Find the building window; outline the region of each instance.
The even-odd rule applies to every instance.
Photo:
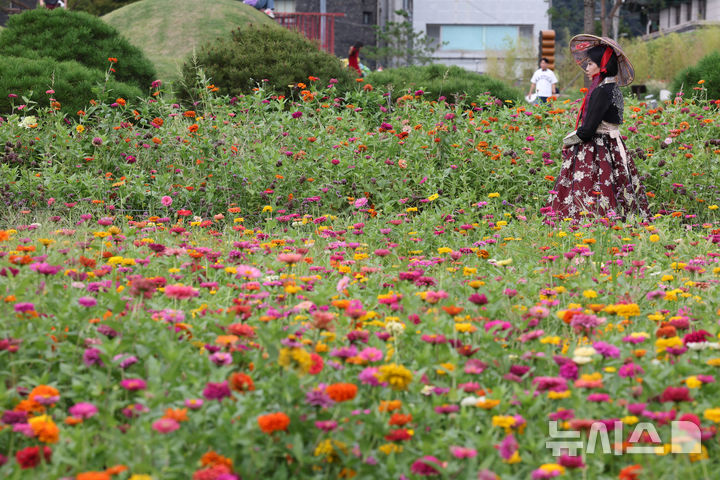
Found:
[[[686,21],[689,22],[692,20],[692,2],[690,2],[684,5],[686,10]]]
[[[364,11],[362,16],[363,22],[361,22],[365,25],[370,25],[373,23],[372,18],[372,12],[368,11]]]
[[[296,9],[295,0],[275,0],[275,12],[284,13],[295,13]]]
[[[705,20],[706,12],[706,0],[698,0],[698,19],[701,20]]]
[[[442,43],[441,50],[466,50],[473,51],[496,50],[506,50],[512,47],[519,39],[519,26],[493,25],[439,25],[439,41]],[[430,32],[430,25],[428,25],[428,35]]]
[[[680,24],[681,20],[681,8],[680,6],[676,6],[675,8],[674,6],[675,14],[675,25],[676,25]]]

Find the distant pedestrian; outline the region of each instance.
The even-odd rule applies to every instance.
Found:
[[[348,66],[356,71],[359,77],[363,76],[362,70],[359,63],[359,57],[360,49],[364,46],[363,42],[358,41],[354,45],[350,47],[348,55]]]
[[[542,58],[539,63],[539,69],[535,71],[531,79],[531,86],[528,95],[529,98],[535,92],[540,102],[545,103],[549,97],[557,93],[557,86],[558,80],[555,74],[549,67],[549,62],[546,58]]]
[[[44,7],[47,9],[66,8],[66,3],[62,0],[39,0],[39,5],[40,7]]]
[[[243,4],[244,3],[249,5],[257,9],[262,11],[271,18],[275,19],[274,10],[274,0],[244,0]]]

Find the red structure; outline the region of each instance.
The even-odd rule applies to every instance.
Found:
[[[319,42],[319,47],[330,54],[334,54],[335,24],[335,18],[345,16],[345,13],[289,13],[275,12],[276,21],[282,26],[289,29],[297,31],[311,40]]]

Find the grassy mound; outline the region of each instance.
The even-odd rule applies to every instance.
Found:
[[[167,81],[178,77],[179,70],[185,60],[197,47],[208,43],[219,37],[229,37],[231,31],[249,23],[271,25],[276,24],[264,14],[236,0],[144,0],[125,6],[102,17],[102,19],[117,29],[133,44],[142,49],[148,58],[154,63],[160,79]]]

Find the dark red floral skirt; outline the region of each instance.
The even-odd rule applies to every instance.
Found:
[[[633,159],[627,156],[623,140],[607,134],[598,134],[590,141],[563,148],[562,155],[563,160],[561,170],[546,206],[541,211],[557,219],[570,218],[577,220],[605,217],[612,219],[641,221],[649,218],[648,202],[645,191],[641,183]]]

